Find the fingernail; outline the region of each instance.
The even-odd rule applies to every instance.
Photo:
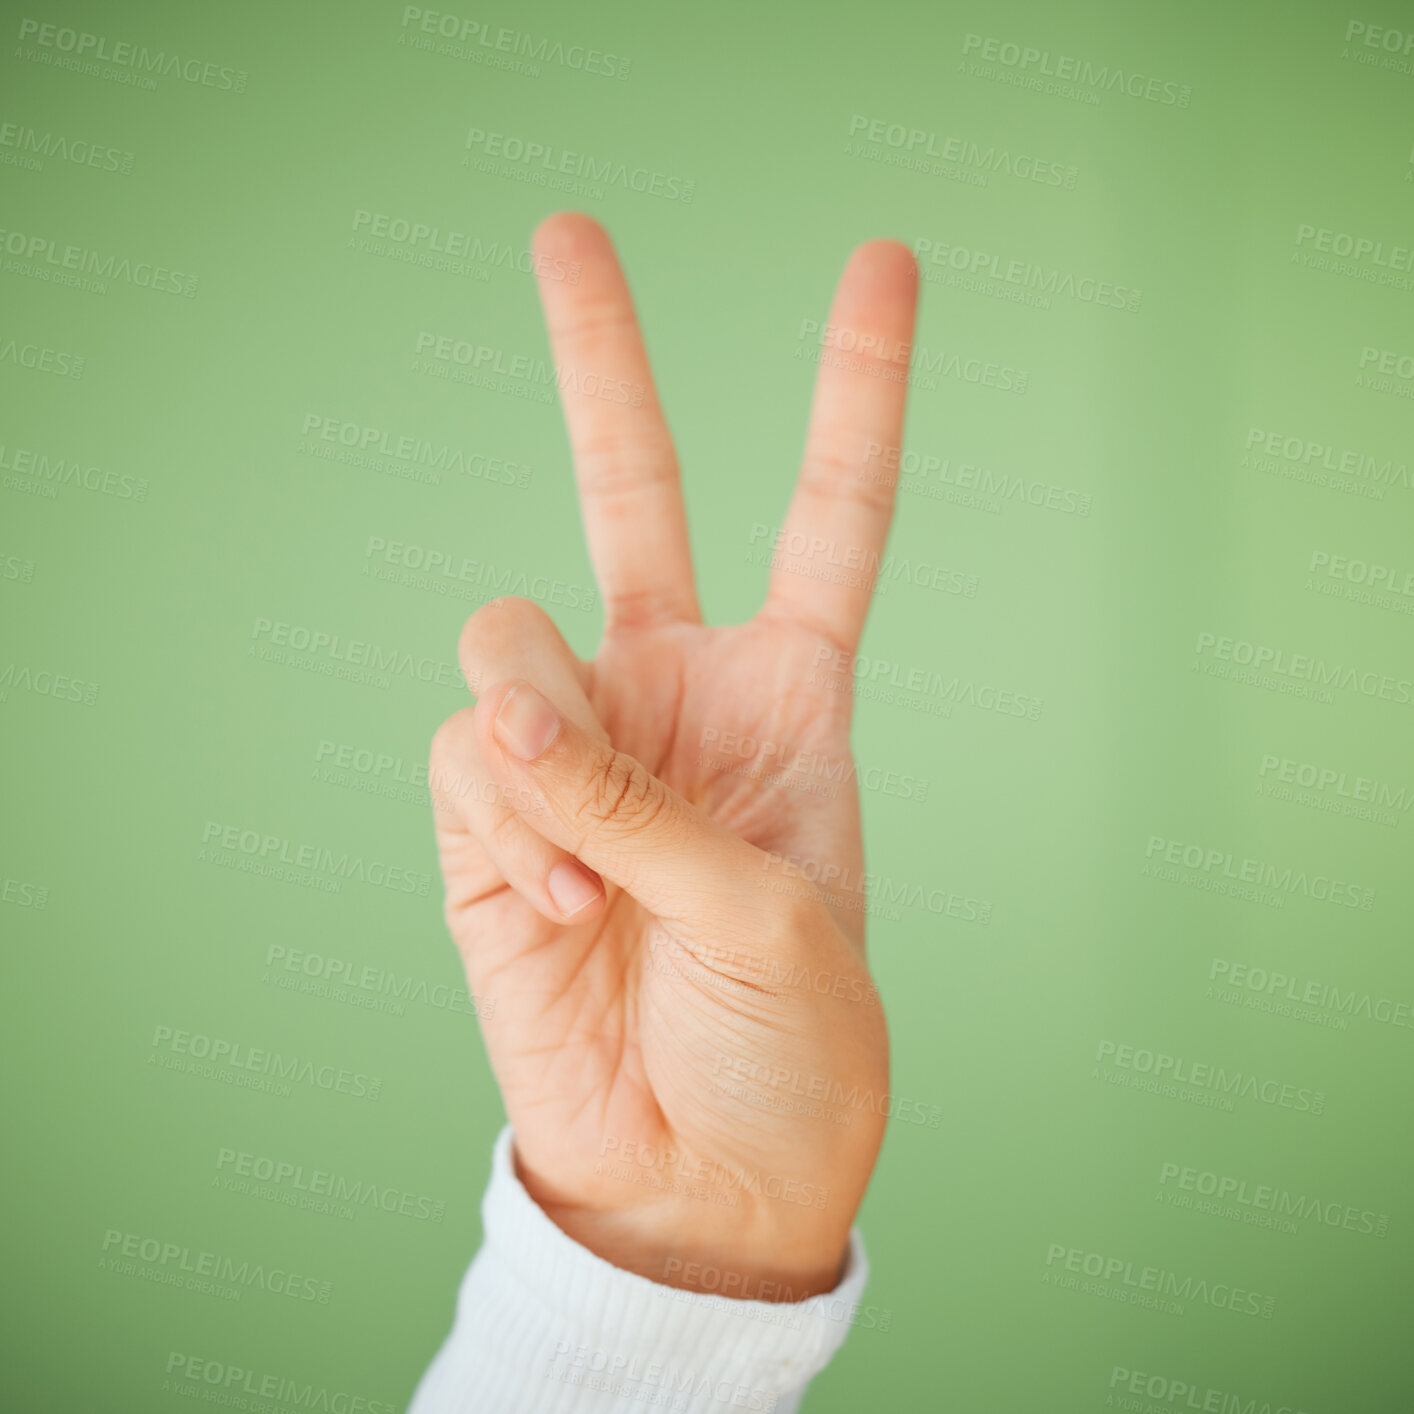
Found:
[[[566,860],[558,863],[551,870],[547,879],[547,887],[553,902],[562,914],[567,917],[574,915],[600,896],[602,890],[599,879],[576,861]]]
[[[524,760],[532,760],[539,756],[555,738],[560,726],[559,715],[547,700],[526,682],[516,684],[502,701],[494,723],[495,734],[502,745],[513,755]]]

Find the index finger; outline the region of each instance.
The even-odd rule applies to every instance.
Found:
[[[588,548],[605,604],[605,632],[675,619],[701,622],[676,456],[654,385],[628,285],[609,237],[598,223],[580,212],[561,212],[544,220],[533,239],[538,281],[571,445]]]

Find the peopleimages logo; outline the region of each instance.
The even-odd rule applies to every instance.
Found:
[[[249,654],[262,660],[295,666],[354,681],[370,681],[385,687],[387,673],[409,677],[426,683],[458,689],[475,686],[467,682],[459,666],[428,657],[416,657],[409,651],[345,637],[330,631],[259,616],[254,622],[250,638],[263,641],[252,644]],[[286,649],[303,657],[293,657]]]
[[[55,457],[18,446],[0,443],[0,469],[56,486],[70,486],[121,499],[146,500],[150,483],[144,478],[84,465],[78,458]],[[66,372],[64,367],[52,371]]]
[[[815,651],[809,683],[839,692],[852,684],[875,686],[879,684],[936,699],[941,703],[969,705],[1006,715],[1038,720],[1044,705],[1043,699],[984,683],[921,668],[911,668],[887,659],[875,659],[823,646]]]
[[[738,1206],[741,1193],[823,1211],[826,1206],[829,1188],[793,1175],[777,1174],[717,1161],[706,1157],[695,1158],[670,1148],[612,1134],[603,1138],[596,1174],[643,1183],[656,1188],[700,1196],[702,1188],[721,1190],[711,1195],[711,1201],[720,1201],[723,1206]]]
[[[18,165],[33,166],[32,170],[41,170],[43,163],[39,159],[56,158],[73,164],[126,175],[131,173],[135,155],[129,151],[47,130],[41,132],[33,127],[12,122],[0,123],[0,147],[12,149],[18,154]]]
[[[1318,1115],[1323,1112],[1326,1098],[1323,1092],[1296,1087],[1239,1070],[1231,1070],[1205,1062],[1195,1062],[1160,1051],[1102,1040],[1099,1044],[1095,1059],[1098,1064],[1172,1083],[1244,1098],[1252,1098],[1268,1104]]]
[[[1414,794],[1407,788],[1333,767],[1281,757],[1269,753],[1262,755],[1259,776],[1263,793],[1270,794],[1278,784],[1293,785],[1310,792],[1313,798],[1322,798],[1323,808],[1328,807],[1337,812],[1352,813],[1358,808],[1366,806],[1393,812],[1406,813],[1414,803]]]
[[[350,1207],[375,1207],[385,1212],[440,1224],[445,1214],[445,1201],[360,1178],[351,1180],[344,1175],[290,1161],[224,1147],[218,1151],[213,1184],[241,1192],[249,1185],[238,1185],[232,1180],[249,1178],[277,1189],[290,1188],[305,1196],[297,1199],[294,1193],[281,1193],[280,1198],[291,1205],[321,1211],[333,1205],[346,1205]]]
[[[1142,300],[1142,292],[1134,288],[1017,258],[1006,260],[993,252],[928,238],[916,238],[913,247],[925,280],[946,282],[953,275],[992,280],[1039,291],[1044,295],[1063,295],[1079,301],[1132,312],[1138,310]]]
[[[893,582],[901,581],[938,592],[976,598],[978,583],[977,575],[919,560],[892,551],[884,552],[860,545],[849,544],[785,527],[773,528],[762,522],[754,522],[747,540],[753,549],[759,541],[768,541],[768,550],[758,553],[756,561],[808,578],[826,579],[863,588],[869,577],[876,577],[875,592],[885,592]],[[805,565],[792,564],[792,560],[805,560]]]
[[[1236,858],[1231,852],[1154,835],[1149,838],[1145,852],[1145,860],[1153,862],[1157,855],[1162,864],[1181,868],[1213,880],[1230,880],[1295,896],[1300,895],[1316,901],[1368,911],[1374,908],[1375,890],[1318,873],[1314,874],[1250,857]]]
[[[99,684],[42,668],[36,669],[29,665],[10,662],[0,672],[0,703],[7,701],[11,689],[50,698],[57,701],[93,706],[100,688]]]
[[[459,1014],[489,1019],[495,1012],[495,998],[476,998],[465,987],[454,987],[442,982],[429,984],[426,980],[373,965],[357,966],[344,959],[273,943],[267,946],[265,973],[261,976],[300,990],[310,990],[309,986],[298,986],[295,979],[326,992],[332,987],[335,993],[347,991],[355,1002],[363,998],[391,998],[399,1015],[403,1009],[397,1003],[418,1003]],[[290,975],[281,979],[280,972]]]
[[[581,262],[541,256],[528,249],[499,241],[484,242],[480,237],[470,233],[356,207],[351,227],[354,233],[405,248],[431,260],[441,257],[451,261],[466,261],[475,266],[501,267],[577,285],[581,272]]]
[[[1202,1411],[1206,1414],[1307,1414],[1294,1405],[1253,1398],[1243,1399],[1237,1394],[1214,1387],[1115,1365],[1107,1385],[1111,1391],[1121,1390],[1118,1400],[1113,1392],[1106,1404],[1115,1399],[1115,1406],[1123,1410],[1141,1411],[1146,1414],[1156,1407],[1151,1403],[1141,1403],[1138,1397],[1188,1410]],[[1137,1397],[1126,1400],[1125,1394]]]
[[[86,360],[83,355],[32,343],[22,343],[18,340],[0,337],[0,364],[10,364],[65,377],[82,378]]]
[[[986,177],[979,174],[995,172],[1048,186],[1074,189],[1079,172],[1072,166],[989,144],[985,148],[977,141],[912,127],[883,118],[855,113],[851,115],[847,134],[863,149],[854,155],[866,156],[869,145],[899,152],[903,160],[888,164],[940,172],[940,164],[977,169],[979,184],[986,184]],[[852,150],[847,144],[846,155]]]
[[[518,596],[589,613],[596,608],[597,593],[595,589],[460,555],[452,548],[439,549],[369,535],[364,552],[364,572],[383,581],[458,597],[489,599],[506,595]]]
[[[1162,1189],[1172,1183],[1177,1190],[1249,1209],[1244,1218],[1250,1221],[1258,1217],[1314,1219],[1327,1226],[1380,1237],[1387,1236],[1389,1215],[1325,1200],[1317,1196],[1292,1192],[1272,1185],[1250,1184],[1247,1180],[1166,1161],[1161,1166],[1159,1185]]]
[[[21,273],[29,273],[28,266],[51,273],[54,269],[80,272],[100,279],[121,281],[158,292],[190,297],[195,295],[199,277],[142,260],[137,261],[70,244],[61,245],[55,238],[13,230],[0,229],[0,251],[27,264],[16,269]]]
[[[926,778],[873,765],[859,766],[849,754],[835,757],[768,739],[708,726],[700,732],[698,762],[729,773],[836,798],[841,788],[854,786],[904,800],[925,803],[930,785]],[[742,763],[735,767],[721,763]]]
[[[1299,223],[1297,230],[1295,245],[1302,248],[1309,242],[1316,251],[1347,258],[1355,262],[1364,262],[1396,272],[1414,270],[1414,247],[1391,245],[1372,237],[1320,227],[1307,223]]]
[[[961,52],[1024,73],[1033,70],[1036,75],[1111,92],[1119,91],[1130,97],[1169,106],[1189,107],[1192,91],[1189,85],[1149,77],[1117,66],[1097,65],[1087,58],[1059,54],[991,36],[968,33],[964,39]]]
[[[74,29],[25,18],[20,21],[18,36],[20,40],[30,40],[44,49],[87,62],[97,61],[129,69],[147,75],[174,76],[188,83],[239,93],[246,91],[248,72],[163,50],[151,51],[146,46]]]
[[[300,445],[315,456],[384,471],[377,459],[383,456],[414,465],[417,470],[406,474],[412,479],[439,484],[441,471],[454,472],[489,483],[528,487],[532,471],[529,466],[412,434],[392,433],[382,428],[311,412],[302,417],[300,431],[310,446]]]
[[[208,820],[202,829],[202,845],[257,858],[263,863],[292,865],[299,870],[322,874],[339,881],[346,879],[397,892],[429,897],[432,882],[430,874],[343,852],[234,824]]]
[[[861,1091],[857,1083],[847,1088],[839,1080],[822,1075],[805,1073],[787,1066],[774,1066],[758,1061],[754,1057],[719,1054],[714,1059],[712,1075],[716,1077],[726,1073],[729,1079],[767,1088],[781,1096],[818,1102],[905,1120],[912,1124],[938,1129],[941,1123],[942,1107],[904,1098],[887,1091],[877,1094],[871,1087]]]
[[[766,884],[777,892],[812,894],[816,887],[831,906],[869,910],[866,901],[893,909],[896,917],[898,907],[921,908],[936,915],[945,915],[985,925],[991,923],[993,901],[954,892],[941,886],[935,877],[926,885],[868,871],[859,872],[831,860],[767,851],[763,859],[763,869],[782,878],[803,878],[813,889],[798,891],[789,886]]]
[[[825,366],[843,368],[885,381],[901,382],[935,391],[940,377],[1021,395],[1027,391],[1030,372],[984,358],[892,339],[874,333],[807,317],[800,320],[795,357],[806,357]]]
[[[220,1079],[228,1076],[242,1087],[289,1095],[291,1081],[374,1101],[381,1095],[382,1079],[328,1064],[317,1066],[312,1059],[251,1047],[235,1041],[157,1024],[152,1034],[150,1064],[155,1064],[161,1056],[162,1068],[188,1072],[197,1076]]]
[[[1092,495],[1013,473],[998,473],[973,463],[931,453],[922,453],[868,439],[865,444],[865,461],[874,480],[933,497],[1000,510],[1002,501],[1020,501],[1038,507],[1085,517],[1091,515]],[[966,495],[975,488],[979,496]]]
[[[1345,988],[1316,979],[1307,979],[1223,958],[1213,958],[1207,978],[1227,987],[1247,992],[1263,1002],[1286,1003],[1331,1011],[1341,1016],[1357,1017],[1406,1029],[1414,1029],[1414,999],[1399,1000],[1354,988]]]
[[[549,177],[567,176],[690,205],[695,195],[696,181],[639,166],[632,166],[621,160],[561,149],[552,144],[508,134],[470,127],[464,146],[469,151],[480,151],[486,158],[524,165],[522,169],[540,185],[550,185]],[[474,165],[474,159],[464,156],[462,165]]]
[[[1304,476],[1316,480],[1317,484],[1326,484],[1321,472],[1335,473],[1337,485],[1354,480],[1364,480],[1376,484],[1382,494],[1385,484],[1409,490],[1414,487],[1408,463],[1277,430],[1250,427],[1246,435],[1244,465],[1252,458],[1264,456],[1300,468]],[[1365,350],[1377,354],[1378,350]]]
[[[161,1269],[168,1275],[179,1278],[184,1273],[194,1280],[210,1279],[191,1288],[197,1290],[213,1283],[228,1283],[235,1288],[254,1288],[293,1299],[322,1304],[329,1304],[332,1286],[329,1281],[258,1263],[254,1264],[225,1255],[118,1229],[108,1229],[103,1236],[101,1265],[122,1275],[142,1274],[133,1264]]]
[[[414,353],[440,363],[453,364],[487,374],[495,374],[522,382],[526,387],[544,393],[546,401],[553,400],[552,387],[562,392],[633,407],[643,406],[647,389],[645,385],[561,365],[530,355],[423,330],[417,334]]]
[[[422,34],[437,37],[439,51],[479,60],[500,53],[508,53],[537,62],[553,64],[588,74],[624,80],[628,77],[631,59],[579,44],[566,45],[561,41],[491,24],[456,14],[407,6],[403,12],[401,26],[405,33],[411,25]],[[533,63],[525,67],[538,74]]]
[[[243,1367],[172,1350],[167,1358],[165,1373],[207,1388],[191,1390],[176,1386],[176,1393],[198,1393],[203,1400],[242,1409],[268,1408],[272,1406],[246,1403],[234,1397],[242,1394],[303,1410],[324,1411],[328,1414],[397,1414],[397,1404],[375,1400],[282,1376],[258,1373]],[[170,1381],[164,1381],[163,1390],[167,1389]]]
[[[1063,1287],[1072,1286],[1088,1287],[1092,1284],[1068,1281],[1061,1272],[1076,1273],[1095,1280],[1094,1293],[1128,1304],[1151,1305],[1165,1309],[1180,1301],[1195,1301],[1236,1314],[1272,1318],[1276,1297],[1221,1282],[1217,1283],[1189,1275],[1180,1277],[1177,1273],[1153,1266],[1137,1267],[1132,1260],[1052,1243],[1048,1247],[1043,1280]],[[1054,1273],[1050,1270],[1058,1261],[1062,1268]],[[1180,1306],[1169,1314],[1183,1314]]]
[[[1207,661],[1230,662],[1257,672],[1342,690],[1355,691],[1366,697],[1374,697],[1404,705],[1414,704],[1414,683],[1411,679],[1329,663],[1324,659],[1242,639],[1199,631],[1194,652],[1200,660],[1210,655]]]

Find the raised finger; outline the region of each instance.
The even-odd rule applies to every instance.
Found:
[[[876,239],[855,249],[842,274],[821,339],[819,368],[801,469],[789,510],[774,547],[771,576],[762,616],[802,623],[852,654],[863,628],[893,512],[895,472],[903,427],[918,289],[918,269],[911,251],[896,241]]]
[[[549,217],[536,231],[533,242],[541,295],[573,456],[589,553],[605,603],[605,632],[668,620],[700,621],[676,456],[654,385],[629,288],[608,235],[598,223],[582,213],[566,212]]]

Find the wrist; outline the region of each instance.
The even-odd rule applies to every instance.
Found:
[[[847,1263],[852,1215],[826,1214],[776,1199],[739,1194],[731,1207],[675,1195],[649,1195],[630,1204],[609,1206],[566,1200],[555,1184],[542,1181],[512,1148],[513,1167],[528,1195],[554,1224],[576,1243],[618,1268],[671,1288],[746,1300],[789,1304],[835,1290]]]

